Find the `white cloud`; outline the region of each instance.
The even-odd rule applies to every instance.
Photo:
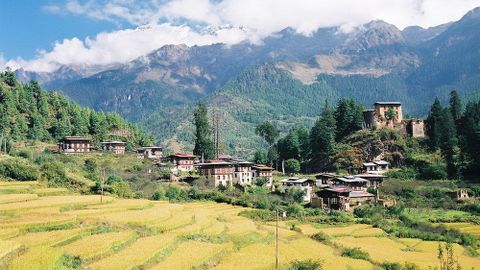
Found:
[[[229,44],[234,44],[239,42],[248,38],[248,33],[237,28],[223,29],[214,33],[199,33],[193,30],[188,26],[175,26],[165,23],[166,24],[142,26],[136,29],[129,29],[106,33],[100,33],[94,38],[86,38],[84,41],[77,38],[70,39],[66,39],[60,42],[56,41],[51,52],[40,51],[34,60],[26,60],[19,58],[9,61],[5,64],[14,69],[22,67],[27,70],[40,71],[52,71],[59,67],[60,64],[79,66],[100,65],[105,65],[117,63],[124,63],[148,53],[166,44],[185,44],[190,46],[197,45],[203,45],[221,42]]]
[[[128,29],[107,33],[100,33],[96,37],[83,40],[75,38],[55,42],[52,50],[48,52],[42,51],[32,60],[17,59],[8,61],[7,65],[38,71],[50,71],[60,64],[75,65],[86,65],[120,63],[128,61],[167,44],[203,45],[218,42],[232,44],[245,40],[258,41],[265,36],[290,26],[306,36],[320,27],[340,26],[344,29],[350,29],[355,26],[373,20],[383,20],[402,28],[411,25],[418,25],[428,27],[460,19],[468,11],[480,5],[480,0],[334,0],[180,0],[151,0],[147,1],[133,0],[67,0],[63,5],[49,5],[44,7],[45,11],[58,14],[72,14],[98,20],[106,20],[118,23],[128,23],[135,27],[149,23],[150,27],[140,30]],[[236,27],[218,30],[215,34],[201,29],[220,27],[224,25],[231,25]],[[240,25],[249,31],[239,30]]]

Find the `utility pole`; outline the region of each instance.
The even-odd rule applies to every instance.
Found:
[[[276,247],[275,254],[276,257],[275,262],[275,269],[279,269],[279,239],[278,222],[278,218],[279,212],[278,214],[278,209],[275,210],[276,218],[276,237],[275,244],[276,242],[275,249]]]
[[[103,169],[102,172],[101,188],[101,204],[103,204],[104,189],[105,179],[105,169]]]

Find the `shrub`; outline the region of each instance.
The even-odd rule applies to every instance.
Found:
[[[419,176],[421,179],[430,180],[446,179],[447,178],[447,174],[446,167],[442,164],[428,164],[428,165],[420,167],[419,172]]]
[[[66,174],[66,172],[62,163],[56,162],[50,162],[43,164],[41,168],[42,172],[42,176],[47,180],[50,186],[58,187],[62,186],[66,186],[69,182],[69,180]]]
[[[115,194],[120,197],[125,198],[130,198],[133,196],[133,192],[130,187],[130,186],[127,182],[123,181],[118,181],[120,182],[115,182],[110,186],[111,190],[112,193]]]
[[[325,242],[329,241],[330,237],[326,233],[322,232],[318,232],[314,234],[310,237],[313,239],[320,242]]]
[[[241,212],[240,211],[239,215],[245,217],[249,218],[253,220],[260,221],[268,222],[269,221],[275,221],[276,217],[275,216],[275,211],[265,210],[245,210]]]
[[[294,159],[290,159],[286,160],[284,165],[286,173],[297,173],[300,171],[301,167],[300,163],[298,160]]]
[[[92,173],[96,172],[96,171],[98,167],[96,161],[91,159],[86,159],[84,163],[84,169],[88,172]]]
[[[404,167],[402,168],[397,170],[395,169],[389,171],[384,175],[390,178],[406,180],[409,179],[415,179],[418,177],[418,173],[416,169],[412,167]]]
[[[310,259],[306,260],[302,260],[304,261],[296,260],[295,260],[289,265],[288,270],[322,270],[323,268],[323,263],[319,261],[315,261]]]
[[[32,151],[28,149],[23,148],[16,151],[11,154],[12,156],[21,157],[27,159],[33,159],[33,153]]]
[[[0,161],[0,175],[3,175],[5,177],[20,181],[37,180],[39,175],[39,170],[34,166],[27,164],[24,160],[18,159],[9,159]]]
[[[364,251],[357,247],[353,248],[344,248],[342,251],[341,256],[346,257],[354,258],[355,259],[359,259],[363,260],[370,261],[370,257],[368,253]]]

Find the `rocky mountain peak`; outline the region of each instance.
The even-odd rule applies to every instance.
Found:
[[[354,50],[358,51],[367,50],[371,48],[405,43],[402,33],[396,26],[387,23],[383,21],[373,21],[359,27],[354,31],[352,35],[347,41],[347,47]]]

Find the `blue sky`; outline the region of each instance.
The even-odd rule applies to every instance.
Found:
[[[58,15],[44,10],[44,6],[52,4],[59,4],[64,1],[43,1],[21,0],[16,0],[12,1],[1,1],[0,8],[0,52],[3,52],[5,58],[15,58],[19,56],[26,58],[30,58],[34,57],[36,50],[49,50],[55,40],[61,40],[76,37],[83,39],[88,36],[94,36],[98,33],[104,31],[113,31],[119,28],[118,24],[108,21],[87,19],[83,16],[73,15]],[[128,27],[128,23],[123,26]]]
[[[412,25],[428,27],[460,19],[466,12],[480,5],[480,0],[334,0],[146,0],[2,0],[0,4],[0,70],[8,66],[14,69],[21,68],[34,71],[53,71],[61,65],[77,66],[108,65],[127,62],[167,44],[202,45],[216,43],[234,44],[246,40],[260,45],[262,38],[290,26],[299,33],[308,35],[320,27],[339,26],[342,31],[349,31],[362,24],[374,20],[382,20],[394,24],[400,29]]]

